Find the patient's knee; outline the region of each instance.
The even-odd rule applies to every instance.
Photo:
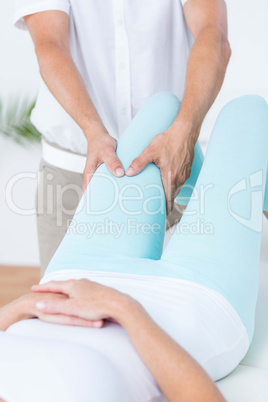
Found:
[[[170,92],[166,91],[162,91],[154,94],[149,98],[147,102],[152,104],[154,108],[159,108],[163,109],[163,108],[170,112],[174,107],[177,113],[178,111],[181,103],[177,96],[174,94]]]
[[[243,117],[247,117],[253,114],[257,113],[257,114],[261,113],[268,114],[268,106],[265,99],[262,96],[250,94],[248,95],[241,96],[230,101],[222,108],[222,112],[229,113],[235,113],[238,118],[240,114]]]
[[[160,102],[172,102],[176,101],[176,102],[180,101],[177,96],[173,93],[168,91],[159,91],[152,95],[149,99],[154,99]]]

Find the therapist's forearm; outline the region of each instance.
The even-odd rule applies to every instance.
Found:
[[[231,54],[229,43],[226,36],[222,30],[212,26],[202,29],[195,41],[191,49],[188,60],[184,93],[179,113],[175,121],[182,121],[193,128],[189,133],[194,137],[193,140],[196,141],[199,134],[201,125],[206,114],[213,103],[219,92],[223,82],[226,70]]]
[[[106,130],[91,100],[81,75],[74,62],[70,53],[69,49],[56,43],[45,43],[38,45],[35,49],[39,65],[41,75],[43,79],[50,91],[69,115],[70,115],[81,128],[86,136],[90,136],[92,132],[106,131]]]

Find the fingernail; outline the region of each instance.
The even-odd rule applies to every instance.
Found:
[[[116,176],[123,176],[124,174],[124,170],[121,168],[117,168],[115,171]]]
[[[46,305],[45,302],[41,301],[36,303],[36,308],[42,310],[44,309]]]
[[[101,322],[99,321],[95,321],[97,322],[93,322],[93,327],[99,328],[100,326],[101,328]]]
[[[133,168],[129,167],[126,172],[127,175],[132,175],[134,172]]]

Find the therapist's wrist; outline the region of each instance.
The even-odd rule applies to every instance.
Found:
[[[93,139],[102,135],[106,135],[109,134],[107,130],[101,121],[95,120],[89,120],[83,130],[84,134],[89,142],[91,142]]]
[[[185,95],[183,99],[178,113],[171,127],[175,129],[179,133],[183,136],[191,136],[194,141],[196,142],[198,138],[203,120],[205,116],[205,110],[198,105],[193,97]]]
[[[201,126],[196,122],[190,119],[191,118],[181,117],[180,119],[179,115],[174,121],[168,130],[167,130],[172,142],[173,139],[175,142],[179,140],[193,143],[194,145],[197,141],[199,136]]]

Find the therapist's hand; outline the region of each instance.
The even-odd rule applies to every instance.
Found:
[[[45,284],[32,286],[32,290],[40,296],[36,307],[43,315],[63,315],[91,321],[95,327],[102,327],[104,318],[117,322],[120,316],[120,310],[122,305],[133,299],[129,296],[114,289],[86,279],[79,279],[81,280],[52,281]],[[42,300],[41,293],[47,294],[49,292],[63,295],[64,299],[46,299]]]
[[[87,187],[93,175],[98,167],[103,163],[104,163],[111,173],[116,176],[120,177],[124,175],[124,170],[122,165],[115,152],[116,150],[116,140],[103,128],[96,128],[86,135],[88,143],[87,151],[87,155],[85,168],[83,174],[83,182],[82,195]]]
[[[161,170],[162,181],[165,193],[166,199],[167,215],[171,212],[173,208],[174,199],[177,195],[184,182],[189,178],[194,156],[194,148],[197,136],[193,129],[184,123],[178,121],[172,125],[169,129],[155,136],[147,148],[134,160],[126,171],[126,176],[134,176],[143,170],[150,162],[154,162]]]

